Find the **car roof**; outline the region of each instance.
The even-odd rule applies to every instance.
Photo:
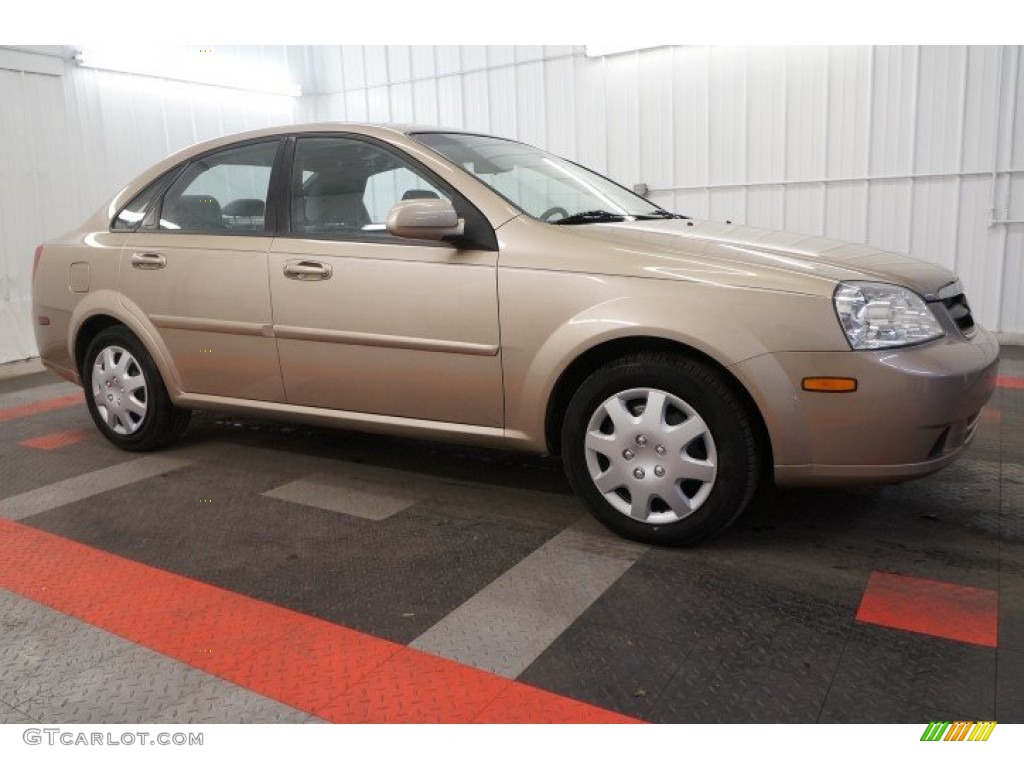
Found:
[[[195,144],[175,154],[189,155],[242,141],[285,134],[346,132],[383,137],[387,135],[402,136],[423,132],[436,133],[456,133],[470,135],[484,135],[478,132],[461,129],[410,123],[377,123],[332,121],[327,122],[288,124],[258,129],[221,136]]]
[[[378,123],[333,121],[310,123],[287,124],[220,136],[185,148],[174,155],[177,160],[196,154],[241,141],[287,134],[312,133],[333,133],[342,132],[387,138],[405,137],[417,133],[436,133],[457,134],[495,138],[510,141],[517,141],[516,139],[489,134],[485,132],[433,125],[406,123]]]

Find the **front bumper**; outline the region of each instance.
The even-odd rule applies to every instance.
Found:
[[[930,474],[954,462],[974,437],[981,409],[994,392],[999,348],[994,335],[979,327],[970,340],[951,338],[915,347],[874,351],[788,352],[763,355],[737,364],[731,369],[753,395],[765,419],[772,445],[777,484],[785,486],[877,482],[898,482]],[[802,391],[802,379],[817,376],[857,378],[858,386],[856,393],[826,393]]]

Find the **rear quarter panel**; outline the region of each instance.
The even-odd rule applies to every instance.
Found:
[[[77,369],[74,357],[74,337],[83,320],[82,303],[95,304],[94,295],[105,290],[116,291],[119,255],[126,238],[125,233],[91,232],[71,233],[44,245],[32,288],[33,304],[33,325],[42,362],[60,376],[78,382]],[[72,265],[76,265],[76,279],[72,285]],[[49,325],[40,325],[40,317],[49,318]]]

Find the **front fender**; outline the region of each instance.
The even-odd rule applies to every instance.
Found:
[[[511,270],[501,277],[502,342],[505,368],[506,424],[511,438],[522,440],[532,449],[546,450],[545,429],[548,403],[561,376],[581,355],[607,342],[634,337],[664,339],[696,350],[728,369],[742,361],[785,349],[841,349],[843,345],[829,300],[814,296],[660,280]],[[748,387],[751,396],[760,407],[759,397]]]

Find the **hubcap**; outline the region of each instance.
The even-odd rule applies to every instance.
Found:
[[[136,359],[124,348],[117,346],[109,346],[101,350],[94,362],[92,374],[92,396],[98,412],[108,428],[116,434],[125,435],[133,434],[141,427],[148,409],[148,389],[144,375]]]
[[[658,389],[639,388],[621,392],[605,400],[594,412],[588,424],[585,440],[586,463],[594,484],[608,502],[621,513],[636,520],[654,525],[670,524],[689,516],[699,509],[713,489],[717,473],[717,451],[711,432],[702,418],[688,403],[672,394]]]

